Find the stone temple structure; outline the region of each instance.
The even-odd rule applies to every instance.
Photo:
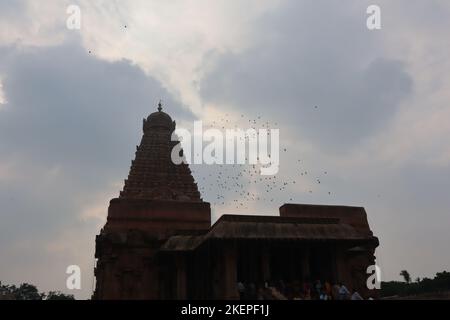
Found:
[[[187,164],[174,165],[171,160],[171,150],[178,142],[170,141],[176,123],[163,111],[160,104],[158,110],[143,121],[143,136],[131,166],[130,172],[119,197],[110,201],[106,224],[96,238],[96,253],[97,263],[95,268],[96,286],[93,299],[239,299],[238,282],[255,284],[292,283],[301,284],[318,280],[334,283],[342,282],[349,288],[355,288],[364,296],[375,295],[366,288],[366,268],[375,262],[374,253],[379,241],[370,230],[364,208],[360,207],[289,204],[281,205],[278,216],[236,215],[224,215],[211,226],[210,204],[203,201]]]

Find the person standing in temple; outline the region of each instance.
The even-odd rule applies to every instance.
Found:
[[[239,281],[237,284],[237,287],[240,298],[240,300],[244,300],[245,296],[245,287],[243,283]]]
[[[307,283],[304,283],[303,288],[304,300],[311,300],[311,286],[309,282],[305,282]]]
[[[322,290],[319,297],[319,300],[329,300],[329,298],[326,292],[324,291],[326,290]]]
[[[351,300],[364,300],[360,294],[354,289],[353,288],[353,293],[351,297]]]
[[[331,282],[326,281],[324,285],[324,290],[326,294],[327,295],[329,300],[331,300],[333,295],[332,292],[332,287],[330,283]]]
[[[316,280],[315,285],[315,295],[319,300],[320,298],[320,296],[322,292],[322,284],[320,280]]]
[[[340,286],[338,284],[334,284],[332,287],[332,299],[334,300],[338,300],[339,298],[339,292]]]
[[[340,283],[339,286],[339,300],[347,300],[350,293],[346,286],[344,284]]]

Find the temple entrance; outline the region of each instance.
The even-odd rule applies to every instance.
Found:
[[[333,282],[335,281],[335,263],[332,249],[329,245],[323,244],[319,244],[299,245],[298,243],[286,244],[258,244],[250,242],[238,244],[237,274],[238,282],[256,283],[263,283],[267,281],[287,281],[291,282],[295,281],[302,282],[319,280]]]
[[[264,282],[264,278],[262,273],[260,261],[261,261],[261,245],[252,244],[251,242],[245,242],[238,245],[237,268],[237,278],[238,282],[247,283],[253,283],[255,284]]]
[[[330,247],[325,245],[315,245],[310,247],[309,262],[310,276],[312,281],[319,280],[323,282],[327,281],[331,283],[335,283],[335,262],[333,258],[332,252]]]
[[[298,247],[298,245],[276,245],[271,248],[270,257],[270,280],[275,283],[284,282],[301,282],[304,278],[305,271],[303,267],[303,261],[304,255],[301,248]]]

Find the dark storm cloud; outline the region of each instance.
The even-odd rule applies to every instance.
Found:
[[[185,119],[193,116],[175,102],[161,84],[127,61],[110,63],[96,59],[77,46],[65,46],[32,50],[17,54],[9,60],[4,72],[3,84],[8,103],[0,118],[0,135],[5,138],[0,148],[0,154],[7,154],[18,150],[38,156],[43,162],[78,166],[85,163],[119,161],[115,156],[120,154],[116,149],[129,148],[129,141],[138,142],[142,118],[155,111],[158,99],[163,98],[170,112],[178,119]]]
[[[14,1],[0,1],[0,8],[1,16],[3,17],[7,17],[11,18],[13,17],[17,17],[19,12],[23,12],[26,11],[26,0],[16,0]]]
[[[314,2],[302,3],[293,0],[288,5],[265,17],[259,22],[255,45],[242,53],[212,54],[208,57],[215,67],[201,82],[201,93],[206,101],[233,105],[238,108],[264,116],[279,119],[280,125],[296,125],[302,136],[320,144],[339,147],[351,146],[381,127],[396,111],[400,103],[412,92],[412,81],[401,62],[384,58],[380,49],[374,50],[377,45],[377,36],[367,30],[365,22],[365,5],[347,6],[341,7],[339,3],[325,5]]]
[[[80,227],[79,213],[99,191],[105,192],[112,183],[126,178],[128,169],[141,135],[142,118],[155,111],[158,99],[163,98],[167,109],[177,120],[192,119],[193,115],[175,100],[161,84],[129,61],[106,62],[87,52],[75,41],[58,46],[43,48],[25,48],[1,47],[0,71],[4,90],[8,102],[0,110],[0,165],[11,167],[5,179],[0,176],[0,202],[2,206],[0,213],[0,249],[13,248],[15,241],[30,241],[36,245],[34,260],[38,265],[45,241],[50,241],[66,227],[73,229]],[[5,264],[10,257],[4,255],[2,259]],[[15,261],[9,261],[8,266],[14,265]]]

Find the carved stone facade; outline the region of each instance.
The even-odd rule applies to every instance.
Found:
[[[143,120],[143,128],[144,134],[140,144],[136,149],[135,159],[132,163],[128,179],[125,182],[124,188],[119,197],[125,199],[170,200],[193,202],[201,202],[200,194],[187,164],[175,165],[171,160],[171,152],[174,146],[178,144],[178,141],[171,141],[171,137],[176,125],[169,115],[160,110],[151,114],[148,118]]]
[[[210,204],[202,200],[188,165],[175,165],[170,158],[172,149],[178,142],[170,140],[176,124],[160,107],[143,122],[144,134],[123,189],[119,197],[110,201],[107,222],[96,239],[96,254],[97,262],[95,270],[96,284],[93,299],[239,299],[237,283],[271,284],[279,281],[297,283],[311,282],[318,279],[334,283],[341,282],[367,296],[376,296],[366,286],[366,268],[375,262],[374,252],[378,244],[369,227],[364,209],[357,207],[286,204],[281,207],[279,216],[258,216],[224,215],[211,227]]]

